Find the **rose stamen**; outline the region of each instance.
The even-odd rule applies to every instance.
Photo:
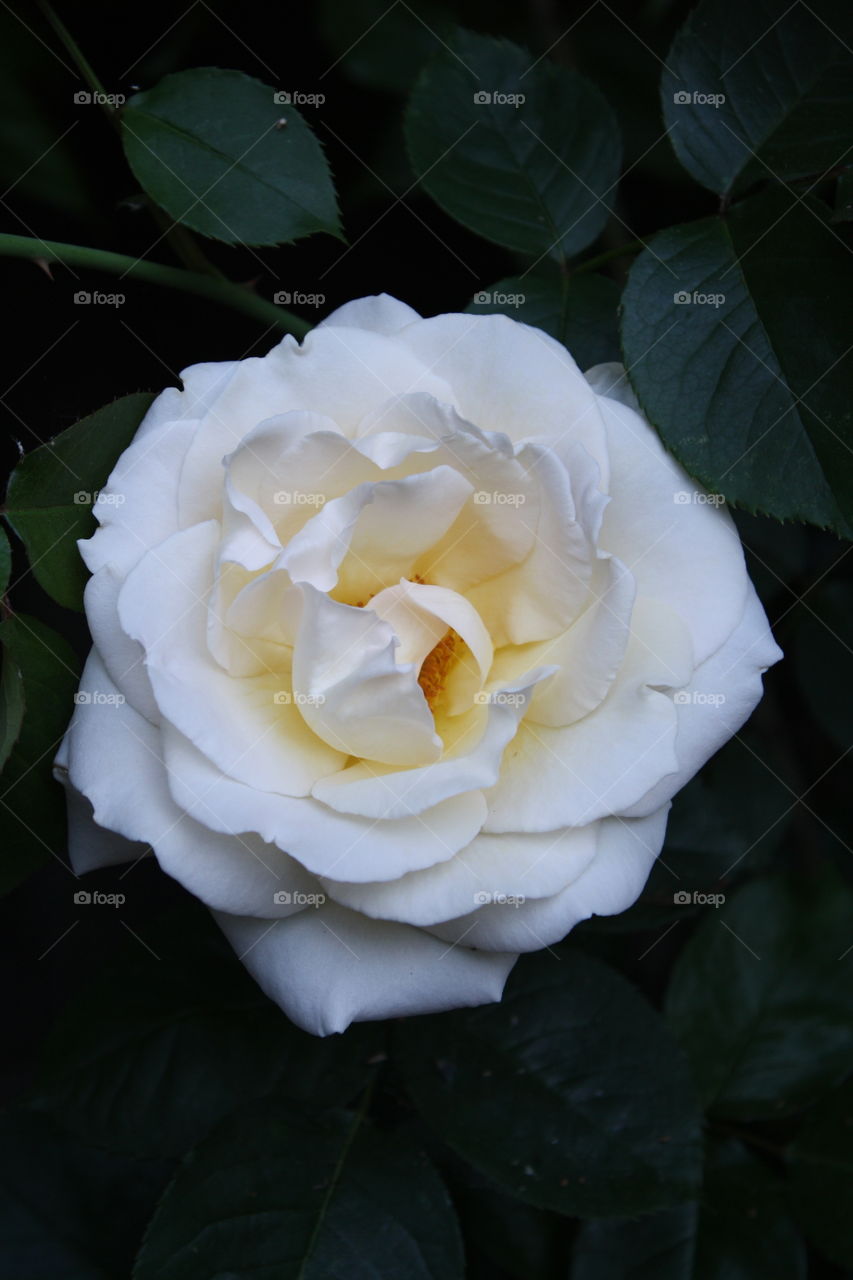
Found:
[[[452,628],[445,635],[433,648],[425,658],[417,680],[432,711],[438,699],[444,690],[447,673],[456,654],[457,643],[462,639]]]

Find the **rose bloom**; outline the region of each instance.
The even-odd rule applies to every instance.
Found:
[[[350,1022],[495,1002],[519,953],[552,945],[585,917],[621,912],[636,901],[663,841],[671,798],[749,715],[761,695],[761,673],[781,656],[747,574],[740,542],[728,513],[687,477],[640,414],[618,365],[597,366],[584,377],[566,350],[544,333],[501,316],[442,315],[428,320],[384,295],[346,304],[299,343],[288,336],[264,358],[193,366],[154,402],[96,507],[101,527],[80,549],[91,571],[85,605],[93,639],[77,707],[56,763],[69,795],[71,861],[77,872],[138,857],[149,844],[163,869],[206,903],[247,968],[294,1022],[316,1035],[342,1031]]]

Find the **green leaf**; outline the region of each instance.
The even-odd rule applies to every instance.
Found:
[[[523,48],[458,29],[446,48],[427,66],[416,84],[406,115],[407,144],[415,173],[434,200],[459,222],[496,243],[539,257],[549,254],[561,261],[585,248],[600,234],[609,216],[607,198],[618,179],[621,150],[616,119],[598,90],[580,76],[544,60],[536,62]]]
[[[340,237],[340,225],[333,182],[323,150],[297,108],[280,93],[241,72],[214,68],[196,68],[168,75],[153,88],[133,95],[121,113],[122,139],[127,160],[144,191],[176,221],[204,235],[230,244],[271,245],[288,243],[321,230]]]
[[[848,1081],[844,1086],[824,1098],[809,1117],[790,1150],[793,1201],[798,1217],[810,1238],[826,1257],[843,1267],[853,1267],[853,1222],[849,1208],[853,1200],[853,1081]]]
[[[134,1271],[134,1280],[208,1280],[212,1275],[249,1280],[326,1280],[334,1275],[356,1280],[455,1280],[464,1274],[458,1230],[446,1190],[423,1153],[398,1136],[389,1137],[374,1131],[350,1113],[312,1116],[295,1107],[266,1100],[231,1117],[187,1157],[153,1218]]]
[[[11,547],[5,530],[0,527],[0,596],[5,595],[10,582],[12,563]]]
[[[400,1064],[413,1099],[434,1131],[508,1193],[540,1207],[579,1216],[640,1212],[679,1203],[696,1194],[701,1156],[700,1121],[682,1057],[656,1013],[623,978],[577,950],[525,957],[513,974],[501,1004],[402,1024],[400,1031]]]
[[[746,6],[738,0],[703,0],[689,15],[667,58],[661,84],[664,118],[679,161],[701,184],[720,194],[743,189],[757,181],[794,179],[834,169],[847,156],[853,136],[853,57],[849,48],[853,37],[849,6],[841,0],[821,0],[781,8],[776,0],[754,0]]]
[[[4,702],[3,747],[8,753],[0,782],[0,807],[4,822],[3,854],[0,863],[0,892],[5,892],[65,846],[65,803],[62,788],[52,780],[52,762],[73,710],[73,696],[78,686],[79,666],[76,656],[65,640],[36,619],[20,613],[0,624],[0,640],[4,660],[3,693]]]
[[[89,537],[97,527],[92,508],[119,455],[127,448],[154,398],[150,392],[126,395],[83,419],[46,444],[24,457],[11,476],[6,498],[5,516],[26,547],[32,571],[40,585],[59,603],[73,609],[82,609],[82,592],[88,575],[76,545],[77,539]]]
[[[0,1135],[4,1156],[0,1172],[0,1235],[3,1241],[3,1275],[17,1280],[99,1280],[128,1275],[137,1242],[171,1171],[159,1162],[131,1161],[77,1142],[52,1120],[21,1107],[0,1116]]]
[[[582,1226],[574,1248],[571,1280],[695,1280],[753,1280],[760,1276],[773,1276],[775,1280],[799,1280],[807,1274],[804,1244],[786,1215],[780,1180],[735,1140],[710,1143],[701,1202],[637,1219],[624,1219],[590,1222]]]
[[[331,1105],[348,1103],[370,1076],[369,1062],[383,1042],[375,1026],[360,1025],[345,1036],[323,1041],[296,1029],[250,980],[204,913],[199,921],[164,921],[159,931],[149,927],[143,940],[154,956],[133,942],[127,959],[111,957],[107,974],[68,1005],[46,1042],[37,1102],[87,1141],[142,1155],[181,1155],[238,1105],[275,1092],[298,1107],[313,1099]]]
[[[744,887],[717,911],[705,918],[680,955],[673,972],[666,1000],[667,1017],[688,1051],[700,1096],[714,1113],[738,1120],[767,1118],[793,1112],[809,1103],[817,1093],[837,1083],[849,1069],[853,1003],[850,970],[850,923],[853,918],[853,894],[829,872],[823,878],[796,886],[782,879],[758,880]]]
[[[853,400],[850,395],[849,297],[853,294],[853,257],[824,219],[825,209],[815,201],[792,202],[783,195],[770,194],[743,202],[725,215],[673,228],[655,236],[632,267],[622,303],[622,343],[630,377],[643,408],[669,448],[693,476],[731,502],[784,519],[805,520],[853,537]]]
[[[344,6],[336,0],[321,0],[319,7],[320,31],[338,60],[333,64],[341,68],[353,83],[373,91],[380,89],[396,93],[407,92],[426,60],[436,52],[455,25],[449,10],[426,0],[414,0],[410,3],[388,5],[387,0],[351,0]]]
[[[617,310],[620,296],[618,286],[610,278],[590,273],[568,278],[557,273],[544,276],[529,275],[502,279],[476,295],[465,311],[477,315],[498,313],[543,330],[565,346],[583,371],[599,363],[619,360],[620,354],[617,325]]]

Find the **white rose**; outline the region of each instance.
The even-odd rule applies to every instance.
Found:
[[[385,296],[349,303],[298,344],[288,337],[264,358],[192,367],[157,399],[111,475],[94,537],[80,547],[92,573],[85,599],[94,645],[57,768],[69,790],[71,859],[77,872],[137,856],[129,841],[151,845],[162,868],[207,904],[251,973],[297,1024],[318,1035],[341,1031],[351,1022],[497,1001],[517,954],[553,944],[585,917],[622,911],[635,901],[661,846],[671,797],[745,720],[761,696],[761,673],[781,656],[746,572],[731,517],[687,478],[637,411],[618,366],[599,366],[584,378],[567,352],[545,334],[500,316],[445,315],[422,321],[410,308]]]

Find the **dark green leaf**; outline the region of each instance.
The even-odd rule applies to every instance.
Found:
[[[464,1273],[458,1231],[446,1190],[424,1154],[399,1136],[385,1137],[349,1113],[332,1113],[314,1117],[286,1104],[266,1102],[231,1117],[187,1157],[153,1218],[134,1272],[135,1280],[208,1280],[213,1275],[238,1280],[327,1280],[338,1276],[356,1280],[453,1280]]]
[[[286,100],[291,91],[277,91],[240,72],[213,68],[196,68],[167,76],[153,88],[132,96],[122,112],[122,137],[127,160],[145,192],[175,220],[204,235],[232,244],[269,245],[288,243],[317,231],[341,235],[333,181],[321,146],[294,104]]]
[[[826,877],[796,887],[781,879],[758,880],[744,887],[718,910],[706,917],[679,957],[667,992],[667,1017],[688,1051],[702,1099],[715,1113],[742,1120],[769,1117],[795,1111],[808,1103],[821,1090],[836,1083],[849,1070],[853,1017],[853,986],[850,981],[853,894],[827,872]]]
[[[760,1276],[773,1276],[775,1280],[799,1280],[806,1275],[806,1259],[802,1241],[787,1217],[778,1179],[739,1143],[732,1140],[710,1144],[701,1201],[642,1218],[590,1222],[582,1227],[574,1249],[571,1280],[753,1280]]]
[[[853,36],[849,6],[842,0],[821,0],[782,7],[774,0],[753,0],[746,6],[738,0],[703,0],[690,14],[668,55],[661,85],[665,121],[680,162],[701,184],[720,194],[766,179],[789,180],[833,170],[847,155],[853,140],[853,57],[850,46]]]
[[[368,1062],[382,1042],[375,1026],[356,1026],[345,1036],[323,1041],[298,1030],[255,988],[206,919],[198,935],[183,922],[170,927],[184,936],[170,939],[168,925],[162,926],[163,939],[149,927],[145,940],[157,958],[135,946],[126,961],[111,960],[108,974],[69,1005],[46,1043],[38,1102],[84,1138],[111,1148],[149,1155],[181,1155],[239,1104],[275,1092],[299,1105],[317,1098],[327,1106],[347,1103],[370,1075]]]
[[[499,1005],[404,1023],[400,1031],[401,1066],[414,1099],[434,1131],[513,1196],[561,1213],[583,1216],[638,1212],[679,1203],[695,1195],[699,1176],[700,1122],[682,1058],[657,1015],[622,977],[571,948],[557,958],[553,953],[522,959]]]
[[[91,510],[119,455],[128,446],[153,399],[151,392],[127,395],[84,418],[51,441],[24,457],[10,478],[6,502],[6,517],[27,548],[32,570],[40,585],[57,601],[69,608],[82,609],[82,594],[87,574],[76,545],[77,539],[88,537],[97,527]]]
[[[790,1150],[794,1205],[799,1218],[812,1240],[825,1255],[840,1266],[853,1267],[853,1222],[849,1208],[853,1200],[853,1081],[849,1081],[842,1088],[824,1098],[809,1118]]]
[[[556,274],[546,276],[530,275],[503,279],[477,294],[465,310],[472,314],[501,313],[521,322],[541,329],[563,343],[583,371],[599,363],[618,360],[620,355],[617,325],[619,290],[615,283],[606,277],[589,273],[569,278]]]
[[[815,201],[794,202],[773,193],[743,202],[728,214],[669,229],[653,238],[632,268],[623,297],[622,342],[631,379],[644,410],[678,460],[709,489],[723,493],[728,501],[784,519],[802,519],[853,536],[853,399],[850,395],[849,299],[853,290],[853,257],[824,219],[825,209]]]
[[[354,83],[372,90],[381,89],[397,93],[407,92],[424,63],[437,51],[455,25],[450,12],[442,6],[425,0],[414,0],[410,3],[388,5],[387,0],[351,0],[344,6],[336,0],[323,0],[319,7],[321,31],[341,68]]]
[[[433,199],[462,224],[496,243],[539,257],[549,254],[560,260],[579,252],[599,235],[609,216],[607,198],[618,178],[621,151],[618,129],[612,112],[598,90],[580,76],[543,60],[537,62],[524,49],[509,43],[459,30],[419,77],[406,116],[407,141],[414,170]]]
[[[109,1280],[128,1273],[138,1239],[171,1170],[159,1162],[132,1162],[77,1142],[48,1117],[23,1109],[5,1113],[0,1121],[3,1160],[0,1169],[0,1229],[3,1277],[16,1280]]]
[[[4,828],[3,854],[0,863],[0,891],[6,891],[53,855],[58,857],[65,844],[65,806],[62,788],[52,780],[52,762],[73,709],[73,695],[78,685],[79,665],[73,651],[64,639],[35,619],[20,613],[0,624],[0,644],[3,648],[5,713],[4,748],[10,748],[0,783],[0,805]]]
[[[0,526],[0,596],[4,595],[8,587],[11,575],[12,560],[11,549],[8,538],[4,530]]]

